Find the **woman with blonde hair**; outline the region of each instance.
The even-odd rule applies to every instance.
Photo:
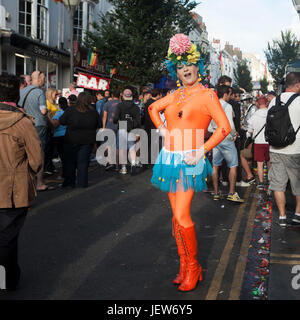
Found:
[[[59,109],[59,107],[56,103],[57,91],[55,88],[51,88],[51,87],[47,89],[46,94],[47,109],[50,110],[50,117],[52,118]]]
[[[57,106],[55,101],[57,94],[57,90],[54,88],[48,88],[46,91],[46,99],[48,114],[49,119],[48,121],[48,125],[49,137],[50,137],[45,149],[45,156],[44,173],[49,174],[54,174],[56,170],[54,164],[53,166],[52,160],[54,156],[54,151],[53,138],[54,128],[51,122],[51,120],[55,114],[59,109],[58,104]]]

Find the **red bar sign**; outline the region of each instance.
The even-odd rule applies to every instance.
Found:
[[[91,75],[80,73],[79,72],[77,79],[77,83],[75,84],[79,87],[82,87],[87,89],[96,90],[108,90],[109,88],[110,83],[110,79],[106,79]]]

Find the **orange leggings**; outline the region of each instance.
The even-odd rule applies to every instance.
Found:
[[[178,223],[185,228],[191,227],[194,224],[191,218],[191,214],[190,211],[192,199],[194,194],[194,190],[189,189],[191,190],[184,191],[178,191],[175,193],[168,193],[168,196],[170,201],[173,214]]]

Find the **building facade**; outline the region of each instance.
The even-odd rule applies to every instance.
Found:
[[[245,59],[246,60],[248,65],[251,72],[252,81],[254,86],[258,91],[260,88],[260,82],[265,76],[268,81],[269,83],[268,89],[270,90],[272,89],[273,79],[267,67],[266,61],[261,60],[260,56],[258,54],[248,53],[243,53],[243,59]]]
[[[66,9],[62,3],[57,3],[53,0],[1,0],[0,4],[0,17],[2,17],[0,24],[0,73],[6,72],[12,74],[20,75],[25,74],[30,74],[35,70],[40,70],[46,74],[47,83],[47,87],[53,86],[57,88],[68,87],[70,76],[70,17]],[[91,28],[91,23],[96,19],[100,11],[104,13],[111,9],[111,5],[107,1],[91,0],[81,0],[74,16],[74,40],[77,46],[81,44],[85,36],[85,32]]]
[[[192,17],[196,23],[196,27],[190,32],[189,37],[193,43],[194,43],[200,47],[205,52],[209,51],[208,50],[209,44],[208,35],[205,23],[203,22],[203,18],[198,14],[194,12],[191,13]]]
[[[219,51],[211,44],[210,44],[208,49],[210,54],[210,63],[207,69],[209,72],[211,78],[210,79],[210,84],[214,86],[217,84],[218,80],[221,75],[221,66],[219,58]]]
[[[219,78],[223,75],[229,76],[232,80],[232,84],[234,85],[236,81],[235,78],[234,73],[237,68],[237,65],[241,55],[242,54],[239,48],[234,48],[227,42],[224,48],[222,48],[221,41],[218,39],[214,39],[210,44],[209,50],[210,52],[210,64],[209,68],[211,79],[211,84],[215,86],[217,83]]]

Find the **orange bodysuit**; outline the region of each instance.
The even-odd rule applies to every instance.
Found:
[[[148,108],[149,114],[155,126],[158,127],[163,124],[159,114],[160,111],[165,110],[164,113],[167,124],[167,131],[165,139],[165,150],[172,155],[167,157],[174,160],[181,151],[200,149],[203,145],[207,152],[217,145],[230,133],[231,129],[230,124],[215,92],[206,88],[202,84],[197,84],[196,86],[180,89],[155,102]],[[194,174],[188,177],[185,173],[185,165],[179,166],[180,174],[175,166],[175,173],[176,177],[170,177],[170,166],[164,165],[160,159],[154,167],[153,172],[152,183],[168,193],[174,217],[179,224],[185,227],[189,227],[193,225],[190,214],[190,209],[194,191],[200,191],[204,189],[206,184],[204,181],[209,170],[205,168],[203,173],[198,176]],[[206,131],[212,118],[215,121],[217,128],[209,140],[204,143],[204,131]],[[187,140],[184,134],[185,129],[188,129],[188,143],[183,140]],[[202,129],[202,139],[196,139],[200,131],[196,129]],[[175,187],[180,183],[184,186],[184,190]],[[211,166],[206,158],[206,167]],[[169,133],[175,131],[172,135]]]
[[[155,102],[148,108],[150,116],[155,126],[158,127],[163,124],[159,114],[160,111],[165,110],[164,113],[167,124],[168,132],[172,132],[172,130],[177,129],[182,136],[182,142],[178,141],[174,144],[174,139],[167,134],[165,141],[165,148],[171,151],[177,151],[194,149],[198,149],[203,145],[198,145],[201,143],[201,139],[196,139],[197,129],[202,129],[206,131],[212,118],[217,125],[217,129],[210,138],[204,145],[205,149],[209,151],[217,145],[230,133],[231,129],[229,122],[215,92],[210,89],[205,88],[203,85],[199,84],[190,88],[185,88],[182,93],[180,88],[175,92]],[[184,143],[184,129],[191,129],[191,136],[192,140],[190,144]]]

